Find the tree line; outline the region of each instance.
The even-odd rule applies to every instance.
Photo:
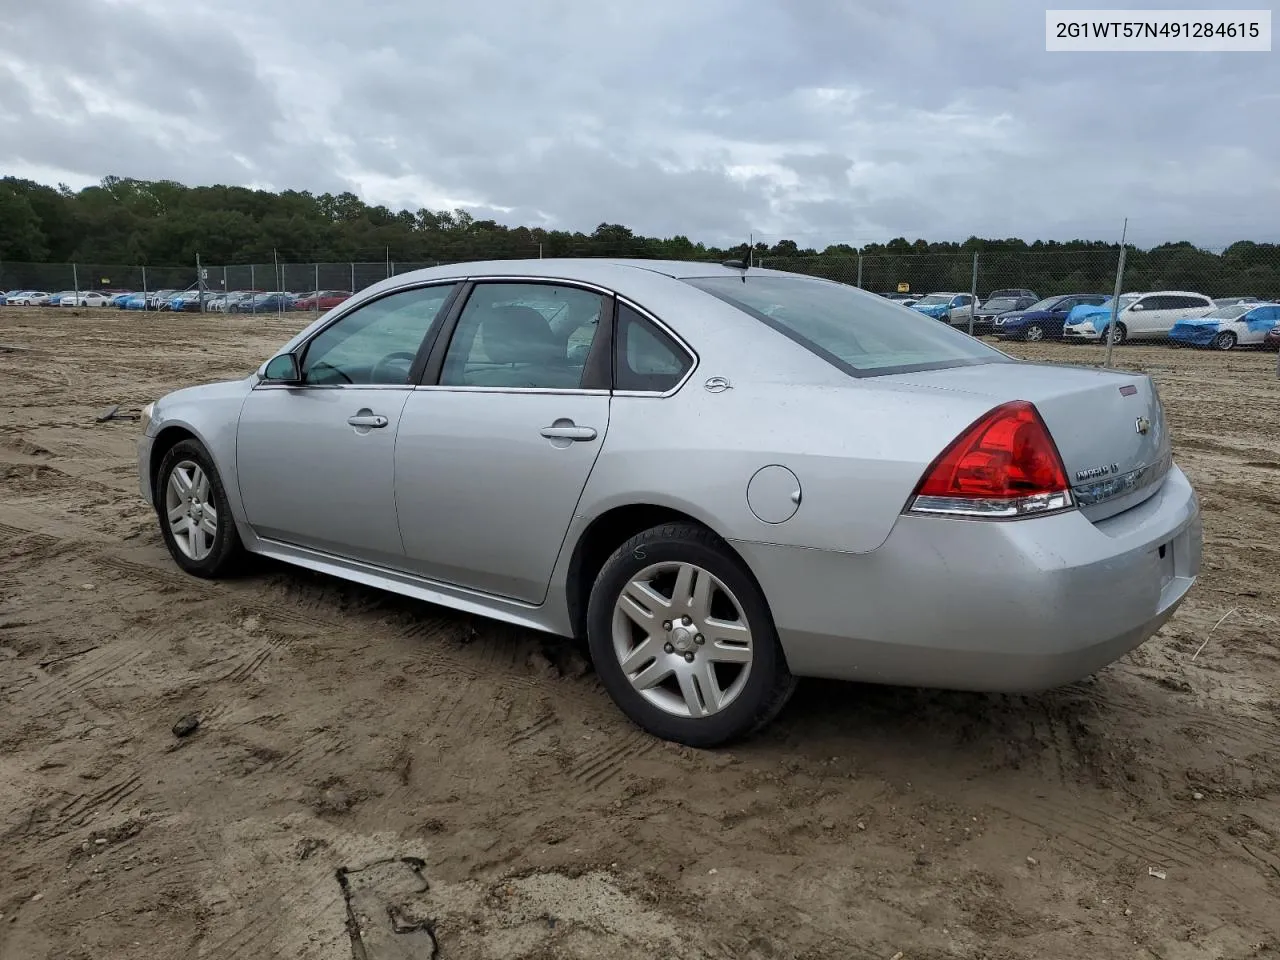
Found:
[[[170,180],[150,181],[108,176],[98,184],[77,191],[12,177],[0,179],[0,262],[154,265],[216,264],[376,261],[423,262],[526,257],[605,256],[713,260],[744,257],[748,246],[716,247],[679,235],[665,238],[645,237],[620,224],[601,223],[590,233],[512,226],[476,219],[466,211],[400,210],[365,203],[352,193],[274,192],[222,185],[190,187]],[[855,247],[844,242],[817,249],[788,240],[754,244],[752,256],[769,266],[854,282],[860,256],[863,287],[885,291],[907,282],[913,290],[970,288],[972,253],[979,252],[981,287],[1023,286],[1044,294],[1074,290],[1112,290],[1119,246],[1101,241],[1033,241],[971,238],[960,243],[898,239]],[[1185,241],[1126,251],[1125,289],[1190,289],[1221,296],[1243,294],[1280,298],[1280,245],[1245,240],[1217,252],[1204,251]]]

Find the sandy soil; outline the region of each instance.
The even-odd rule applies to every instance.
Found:
[[[135,422],[93,420],[110,403],[134,410],[173,387],[246,373],[304,321],[2,309],[0,347],[0,958],[317,958],[485,957],[928,958],[1235,958],[1280,955],[1280,401],[1275,355],[1121,347],[1117,361],[1154,370],[1176,431],[1177,455],[1202,494],[1206,517],[1205,575],[1179,613],[1153,641],[1092,680],[1036,697],[982,696],[808,682],[767,733],[727,752],[699,753],[657,742],[631,728],[612,707],[579,652],[557,641],[275,565],[233,582],[204,583],[178,573],[134,484]],[[1092,360],[1097,350],[1049,344],[1014,351],[1052,360]],[[198,732],[179,740],[170,729],[186,713],[200,716]]]

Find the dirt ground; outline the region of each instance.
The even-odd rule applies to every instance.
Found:
[[[1275,355],[1119,347],[1116,361],[1154,372],[1175,430],[1177,456],[1204,499],[1204,576],[1175,618],[1151,642],[1091,680],[1035,697],[990,696],[806,682],[778,721],[757,739],[723,752],[697,752],[660,743],[633,729],[611,705],[578,650],[558,641],[274,564],[232,582],[198,582],[173,566],[134,481],[135,422],[93,420],[110,403],[132,411],[174,387],[245,374],[309,318],[233,318],[0,308],[0,958],[113,958],[634,958],[1232,958],[1280,956],[1280,397]],[[1094,360],[1096,349],[1049,344],[1012,351],[1051,360]],[[199,730],[181,740],[170,729],[183,714],[199,715]]]

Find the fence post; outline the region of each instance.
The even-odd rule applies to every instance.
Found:
[[[978,272],[979,252],[975,250],[973,256],[971,291],[971,298],[968,327],[968,334],[973,337],[976,310],[977,306],[978,276]]]
[[[350,272],[350,291],[353,296],[356,293],[355,280],[355,266],[354,262],[349,262]]]
[[[1113,297],[1109,322],[1106,328],[1105,335],[1107,340],[1104,363],[1107,368],[1111,367],[1112,354],[1117,326],[1118,304],[1121,295],[1126,251],[1125,240],[1127,236],[1127,217],[1124,222]]]
[[[251,308],[251,312],[256,313],[255,299],[256,297],[256,286],[255,265],[250,263],[250,294],[249,303]]]
[[[863,255],[859,249],[857,256],[857,279],[856,286],[861,289],[863,286]]]
[[[321,313],[319,301],[319,288],[318,284],[319,280],[319,266],[318,262],[314,266],[314,285],[315,289],[314,294],[314,304],[317,315]]]
[[[77,264],[73,263],[73,286],[75,290],[73,306],[79,306],[79,288]],[[61,306],[60,302],[58,305]]]

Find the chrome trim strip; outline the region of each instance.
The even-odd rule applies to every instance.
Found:
[[[1072,490],[1081,506],[1091,506],[1106,502],[1121,496],[1138,492],[1159,482],[1168,474],[1172,466],[1172,452],[1165,454],[1157,461],[1137,468],[1121,475],[1097,482],[1072,487]]]
[[[546,388],[483,386],[426,384],[413,387],[414,391],[435,392],[483,393],[553,394],[558,395],[609,396],[611,391],[600,389],[566,388]]]

